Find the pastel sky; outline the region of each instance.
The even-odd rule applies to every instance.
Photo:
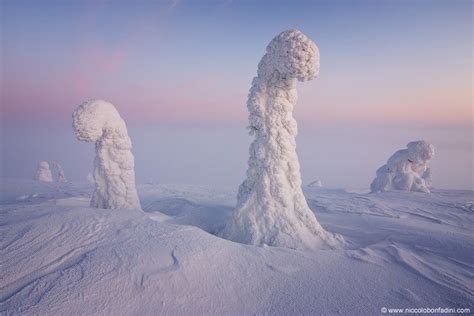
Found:
[[[268,42],[279,32],[291,28],[299,28],[316,42],[321,52],[321,70],[319,79],[300,85],[296,115],[299,120],[324,124],[342,123],[383,125],[468,126],[472,123],[472,1],[409,1],[205,1],[192,0],[154,1],[100,1],[2,0],[2,56],[1,87],[2,116],[3,120],[45,122],[70,120],[70,114],[77,105],[89,98],[100,98],[112,101],[128,122],[230,123],[246,121],[246,96],[258,62]]]
[[[0,0],[1,51],[0,176],[31,178],[40,159],[60,162],[70,180],[83,182],[92,168],[94,144],[78,142],[71,129],[71,114],[78,105],[91,98],[106,99],[115,105],[127,123],[134,148],[136,177],[139,183],[149,182],[226,185],[236,188],[245,177],[250,139],[246,131],[247,119],[246,99],[251,82],[266,46],[275,35],[290,28],[298,28],[317,43],[321,56],[321,70],[318,79],[298,84],[299,99],[294,113],[299,125],[297,146],[304,183],[321,179],[325,186],[367,188],[379,167],[397,150],[413,140],[426,139],[436,146],[436,155],[432,162],[435,187],[474,189],[472,82],[472,1],[466,0],[283,1],[247,0],[238,1],[182,0],[137,1],[127,0]]]

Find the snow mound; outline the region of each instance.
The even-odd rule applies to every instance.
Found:
[[[313,248],[334,247],[342,243],[342,238],[325,232],[308,206],[302,191],[300,169],[296,148],[297,123],[293,117],[292,112],[297,100],[296,81],[312,80],[319,73],[319,51],[315,43],[298,30],[288,30],[275,37],[266,48],[266,52],[258,66],[257,76],[253,80],[247,103],[249,114],[249,127],[251,135],[255,135],[255,139],[249,149],[250,157],[248,162],[247,179],[240,185],[236,209],[222,231],[220,236],[237,242],[256,245],[266,245],[293,248]]]
[[[407,144],[407,149],[403,149],[396,152],[389,158],[388,162],[376,171],[376,177],[371,184],[371,192],[381,192],[391,190],[415,191],[429,193],[431,185],[431,170],[427,167],[434,154],[434,146],[426,141],[422,140],[420,141],[414,141]]]
[[[96,187],[91,203],[92,207],[108,209],[141,209],[135,185],[134,158],[132,151],[132,145],[125,122],[112,104],[102,100],[92,100],[84,103],[77,108],[73,114],[73,128],[79,140],[90,142],[95,142],[96,157],[94,163],[94,176]]]
[[[320,180],[316,180],[308,184],[308,187],[322,187],[323,185],[322,186],[322,181]]]
[[[49,163],[46,161],[41,161],[38,166],[38,168],[36,172],[35,179],[39,181],[48,182],[53,182],[52,174],[50,168]]]

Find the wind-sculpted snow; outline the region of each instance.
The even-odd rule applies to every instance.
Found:
[[[306,188],[305,193],[311,206],[316,211],[321,224],[344,236],[348,246],[344,249],[308,251],[274,247],[258,247],[231,242],[201,230],[218,227],[232,211],[235,192],[226,189],[178,185],[148,185],[138,186],[147,211],[95,209],[88,207],[89,199],[81,187],[65,184],[0,179],[6,186],[0,186],[0,195],[10,199],[0,201],[0,315],[249,315],[260,314],[283,315],[378,315],[382,307],[433,307],[472,308],[474,291],[472,283],[474,264],[472,231],[474,227],[474,192],[434,190],[431,195],[395,191],[384,194],[358,194],[323,188]],[[38,192],[42,198],[29,203],[13,203],[16,195],[30,194]]]
[[[41,161],[38,166],[35,177],[36,180],[46,182],[52,182],[53,180],[52,175],[49,164],[47,161]]]
[[[257,76],[253,80],[247,103],[249,114],[249,127],[251,135],[255,135],[255,139],[249,149],[250,157],[248,163],[247,178],[239,187],[237,207],[221,234],[225,238],[247,244],[279,246],[293,248],[314,248],[338,245],[343,240],[328,233],[322,228],[309,208],[301,189],[300,167],[296,151],[297,124],[291,113],[297,101],[296,81],[312,80],[319,73],[319,52],[315,43],[298,30],[288,30],[275,37],[266,48],[266,52],[258,66]]]
[[[431,171],[428,167],[429,162],[434,155],[434,146],[424,140],[407,143],[407,149],[403,149],[396,152],[389,158],[388,162],[376,171],[376,177],[371,184],[371,191],[375,192],[393,190],[416,191],[429,193],[432,185],[431,175]]]
[[[73,114],[73,127],[77,137],[80,140],[95,143],[96,155],[94,165],[94,177],[96,188],[91,201],[91,206],[99,208],[110,209],[141,209],[135,185],[134,158],[132,151],[132,144],[127,131],[126,125],[115,108],[112,104],[102,100],[91,100],[80,105]]]

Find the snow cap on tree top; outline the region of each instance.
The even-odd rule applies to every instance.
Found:
[[[420,163],[423,162],[430,160],[434,155],[435,154],[433,145],[423,140],[419,140],[421,141],[414,141],[407,144],[408,152],[408,156],[411,161]]]
[[[127,129],[125,123],[118,112],[112,104],[103,100],[90,100],[79,106],[73,113],[73,127],[77,137],[79,140],[95,142],[103,136],[104,131],[109,130],[116,130],[123,131]]]
[[[266,49],[267,54],[266,58],[262,61],[267,66],[265,71],[271,71],[275,69],[279,72],[281,76],[289,78],[295,78],[301,81],[311,80],[319,74],[320,62],[319,50],[315,43],[300,31],[295,29],[291,29],[283,32],[276,36],[269,44]]]

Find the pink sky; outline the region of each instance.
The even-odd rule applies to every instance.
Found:
[[[241,10],[227,6],[212,8],[216,15],[203,20],[192,5],[174,1],[148,7],[128,5],[118,6],[103,1],[77,6],[55,6],[49,9],[59,12],[38,11],[33,7],[6,7],[2,84],[2,114],[4,118],[52,119],[66,122],[77,105],[90,98],[102,98],[114,103],[127,120],[153,122],[215,123],[224,122],[244,122],[246,118],[246,97],[259,60],[263,55],[265,46],[278,31],[301,20],[301,28],[315,39],[321,51],[321,75],[316,80],[299,85],[299,102],[296,108],[296,116],[300,120],[317,124],[348,124],[469,126],[472,122],[472,82],[471,73],[472,57],[462,8],[450,7],[452,12],[441,6],[430,11],[420,6],[421,14],[412,17],[400,7],[402,14],[395,19],[381,7],[372,16],[373,5],[368,5],[363,12],[367,19],[367,26],[342,10],[345,21],[355,29],[349,37],[344,26],[321,14],[318,20],[296,18],[304,8],[291,8],[281,20],[282,25],[273,26],[274,21],[267,21],[269,31],[262,34],[237,23],[251,15],[263,17],[264,12]],[[392,19],[392,25],[380,24],[382,20],[369,21],[379,15]],[[229,14],[236,19],[237,29],[232,24]],[[439,21],[438,15],[445,17],[447,21]],[[20,23],[26,15],[28,22]],[[380,33],[373,25],[380,25]]]

